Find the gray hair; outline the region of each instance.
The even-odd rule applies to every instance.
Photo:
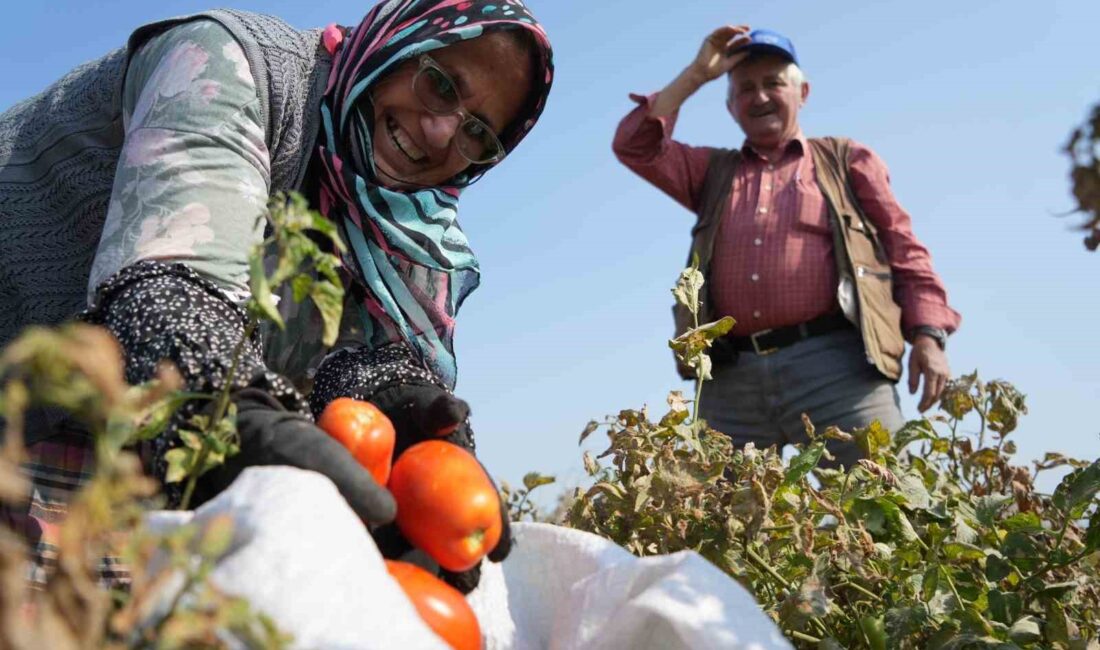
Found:
[[[795,62],[789,62],[783,71],[787,80],[793,85],[801,87],[808,80],[802,69]],[[733,68],[728,73],[728,80],[730,85],[733,86]],[[739,65],[749,61],[755,57],[750,57],[743,62],[738,64]]]

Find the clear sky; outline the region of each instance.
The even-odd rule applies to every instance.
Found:
[[[1022,461],[1052,450],[1090,459],[1100,456],[1100,339],[1100,254],[1087,254],[1076,231],[1080,216],[1058,218],[1072,206],[1062,145],[1093,103],[1100,101],[1100,3],[1095,0],[970,0],[728,3],[711,0],[528,0],[556,46],[557,78],[544,119],[514,155],[464,196],[460,218],[483,265],[482,287],[467,300],[458,326],[459,394],[471,403],[480,456],[494,474],[516,482],[529,469],[555,474],[567,484],[583,479],[577,435],[589,419],[647,404],[660,413],[668,389],[691,389],[676,379],[669,351],[671,287],[686,255],[691,215],[619,165],[609,147],[617,122],[631,107],[627,93],[657,91],[690,61],[706,33],[724,23],[746,23],[783,32],[793,40],[813,89],[801,119],[806,134],[851,136],[873,147],[890,166],[895,193],[910,213],[964,323],[947,348],[953,371],[1011,380],[1027,394],[1030,411],[1016,437]],[[8,2],[0,28],[0,110],[44,87],[70,68],[122,44],[132,29],[148,21],[211,7],[200,0],[74,2]],[[743,137],[723,107],[723,82],[716,82],[688,100],[676,136],[693,144],[737,146]],[[301,28],[357,22],[370,4],[237,0],[236,8],[272,13]],[[914,416],[916,401],[903,392],[905,415]]]

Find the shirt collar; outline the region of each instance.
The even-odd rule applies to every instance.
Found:
[[[788,142],[785,148],[785,155],[792,153],[798,156],[804,155],[809,149],[808,141],[800,129],[795,138]],[[741,149],[742,153],[757,158],[762,158],[746,139],[743,144]]]

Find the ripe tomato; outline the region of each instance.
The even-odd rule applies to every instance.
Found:
[[[500,503],[498,494],[482,467],[471,454],[458,446],[444,441],[430,440],[411,446],[394,463],[389,488],[397,504],[396,524],[409,542],[426,552],[443,567],[451,571],[464,571],[473,567],[498,544],[502,531]]]
[[[402,588],[424,622],[455,650],[481,650],[481,634],[479,624],[475,614],[461,593],[421,567],[401,561],[386,560],[387,569]]]
[[[344,397],[335,399],[327,405],[317,422],[318,426],[344,446],[363,467],[367,469],[379,484],[384,486],[389,479],[393,452],[395,444],[395,430],[389,419],[376,407],[371,403]]]

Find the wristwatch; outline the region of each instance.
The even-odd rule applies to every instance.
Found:
[[[913,328],[910,333],[910,338],[914,340],[917,335],[925,335],[934,339],[942,350],[946,350],[947,333],[944,329],[936,327],[921,325]]]

